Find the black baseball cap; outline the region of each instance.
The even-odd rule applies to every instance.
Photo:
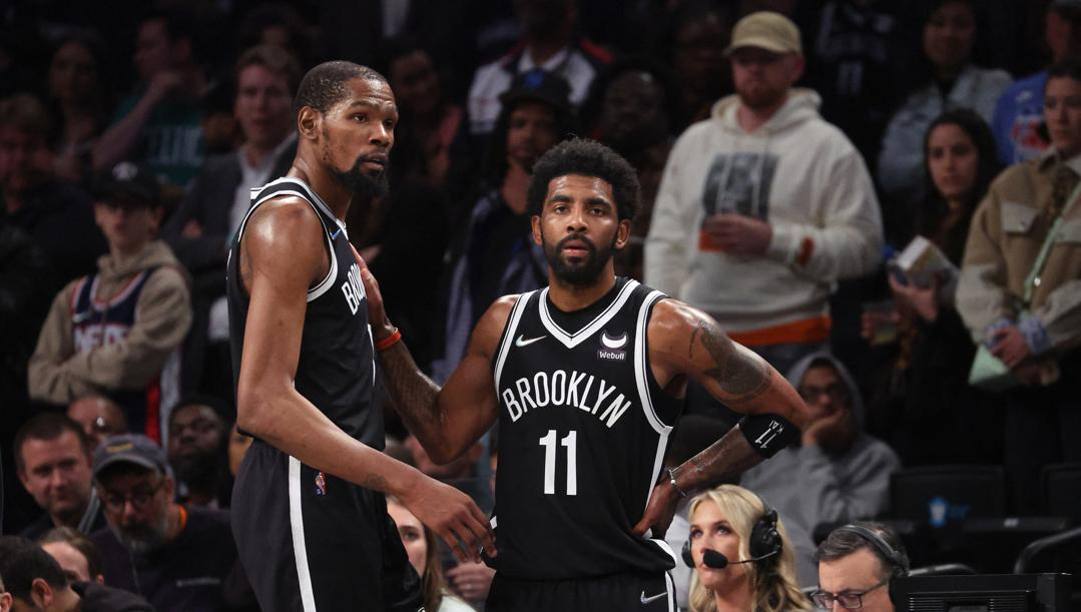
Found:
[[[161,186],[156,176],[145,166],[129,161],[123,161],[98,174],[92,185],[93,194],[96,199],[116,206],[157,208],[162,205]]]
[[[517,75],[508,89],[500,95],[500,101],[504,108],[508,108],[522,101],[537,101],[551,106],[558,112],[573,113],[573,108],[570,102],[570,87],[565,79],[548,71],[539,68],[535,68]]]

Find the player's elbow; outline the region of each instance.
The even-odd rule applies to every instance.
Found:
[[[274,419],[269,416],[271,409],[271,396],[254,385],[245,385],[241,384],[238,388],[237,397],[237,428],[259,438],[265,438],[269,428]]]

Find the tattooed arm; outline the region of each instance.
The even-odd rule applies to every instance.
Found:
[[[473,332],[464,357],[442,389],[420,371],[404,343],[399,342],[379,354],[387,388],[397,411],[407,428],[417,439],[434,462],[441,464],[449,463],[471,447],[494,423],[499,412],[491,364],[504,326],[517,296],[506,296],[496,301],[481,318]],[[365,286],[373,335],[377,341],[392,334],[395,328],[386,318],[377,282],[358,255]]]
[[[808,410],[800,397],[783,376],[758,355],[730,339],[708,315],[675,300],[665,300],[656,305],[648,327],[649,356],[654,375],[666,390],[681,390],[688,379],[699,383],[715,398],[733,410],[747,414],[776,414],[802,429],[809,423]],[[763,458],[738,428],[733,428],[715,443],[673,470],[656,487],[644,515],[633,530],[640,534],[652,527],[656,538],[668,528],[679,495],[690,495],[713,486],[761,462]]]

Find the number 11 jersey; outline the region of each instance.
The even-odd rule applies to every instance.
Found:
[[[653,307],[664,295],[633,280],[617,278],[614,288],[594,304],[576,313],[562,313],[549,301],[548,288],[520,295],[511,312],[492,365],[500,406],[498,446],[499,456],[493,522],[499,553],[492,566],[508,577],[537,580],[577,579],[626,572],[663,572],[674,567],[675,556],[663,540],[633,536],[631,529],[641,517],[661,471],[669,435],[682,403],[661,390],[649,365],[646,329]]]

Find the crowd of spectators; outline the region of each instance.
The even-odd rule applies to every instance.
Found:
[[[1081,0],[926,0],[898,3],[881,0],[534,0],[227,3],[123,0],[115,11],[47,1],[15,4],[0,15],[0,388],[4,510],[0,546],[0,611],[13,599],[55,609],[186,610],[246,610],[254,604],[227,525],[232,481],[250,439],[236,429],[225,283],[227,247],[250,203],[250,190],[286,173],[296,151],[294,95],[303,72],[325,59],[348,59],[374,67],[389,79],[400,111],[386,194],[367,194],[351,203],[348,235],[379,279],[387,308],[423,368],[438,382],[454,370],[479,317],[497,296],[540,288],[548,281],[544,255],[531,239],[526,197],[534,161],[571,134],[597,138],[625,156],[638,172],[643,202],[617,269],[709,313],[731,335],[784,373],[820,419],[794,447],[744,474],[740,483],[681,505],[672,529],[688,542],[712,514],[728,515],[744,540],[760,514],[774,508],[785,547],[776,579],[730,595],[807,605],[795,587],[816,584],[848,559],[882,552],[854,535],[831,537],[817,551],[813,534],[818,526],[889,516],[889,475],[905,466],[988,463],[1006,468],[1011,513],[1036,513],[1039,468],[1081,455],[1081,213]],[[406,509],[389,504],[431,610],[481,608],[493,575],[483,564],[457,564]],[[462,489],[491,510],[495,431],[455,463],[437,467],[387,408],[388,453]],[[674,433],[672,454],[692,455],[734,423],[732,412],[692,385],[686,399],[687,429]],[[928,276],[904,271],[896,259],[917,237],[941,252],[948,265]],[[726,588],[682,569],[680,606],[704,610]],[[970,383],[970,366],[989,358],[1003,369],[992,385]]]

